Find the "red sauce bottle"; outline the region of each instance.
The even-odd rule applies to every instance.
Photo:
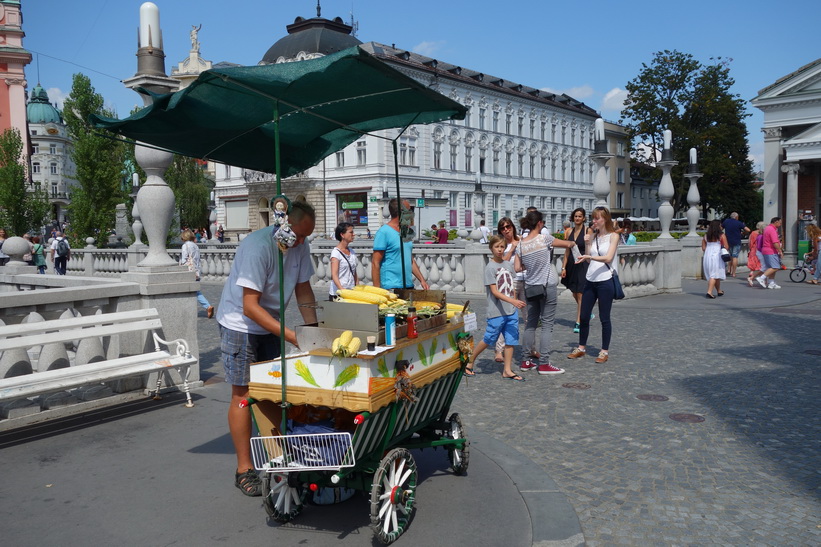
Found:
[[[407,336],[409,339],[418,337],[417,324],[418,317],[416,311],[416,307],[409,307],[407,317]]]

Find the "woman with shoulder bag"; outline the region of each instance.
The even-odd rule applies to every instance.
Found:
[[[545,224],[541,212],[532,210],[520,222],[522,229],[530,231],[520,241],[515,253],[515,268],[517,272],[526,271],[524,288],[527,311],[527,317],[522,347],[523,353],[520,369],[524,371],[536,368],[541,375],[560,374],[565,371],[550,364],[549,354],[557,301],[557,287],[559,279],[552,262],[552,247],[573,248],[575,241],[558,240],[549,235],[542,235],[541,231]],[[537,355],[525,357],[524,353],[528,348],[534,348],[536,328],[541,320],[542,330]]]
[[[182,252],[180,261],[180,265],[187,266],[189,271],[195,272],[197,281],[199,281],[201,276],[200,255],[199,249],[195,241],[196,237],[192,230],[187,228],[180,237],[184,242],[182,246]],[[206,312],[208,319],[213,318],[214,314],[214,307],[208,301],[199,289],[196,294],[198,302]]]
[[[717,292],[717,296],[723,296],[724,294],[720,287],[720,282],[725,279],[726,275],[725,271],[726,265],[722,258],[722,249],[729,250],[729,245],[725,236],[722,232],[721,222],[713,219],[710,223],[701,245],[703,252],[703,275],[708,281],[708,285],[706,298],[713,299],[717,298],[712,293],[714,287]]]
[[[349,246],[353,241],[355,237],[353,224],[346,222],[342,222],[335,229],[335,238],[339,243],[331,252],[330,258],[332,281],[329,285],[329,299],[333,301],[339,289],[352,289],[358,282],[358,277],[356,272],[357,258],[356,253]]]
[[[32,251],[33,265],[38,268],[38,274],[45,274],[46,269],[46,265],[45,250],[43,246],[40,242],[41,241],[39,236],[34,236],[33,241],[33,247]]]
[[[589,264],[586,276],[586,283],[583,291],[580,318],[579,345],[566,357],[570,360],[586,356],[586,346],[590,328],[590,316],[594,306],[598,302],[600,319],[602,328],[602,345],[595,363],[606,363],[609,357],[609,346],[612,335],[612,326],[610,316],[613,301],[616,296],[614,278],[617,274],[617,251],[620,235],[614,232],[610,211],[605,207],[597,207],[592,211],[593,231],[587,244],[588,254],[582,255],[578,258],[577,263],[585,262]]]

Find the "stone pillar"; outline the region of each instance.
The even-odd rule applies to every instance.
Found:
[[[787,174],[786,189],[785,217],[783,224],[784,250],[784,261],[789,267],[793,267],[796,263],[797,254],[798,210],[798,198],[797,189],[800,166],[798,162],[784,163],[781,167],[781,171]]]
[[[674,213],[674,209],[670,202],[674,195],[674,188],[671,175],[671,169],[679,163],[673,160],[664,160],[656,163],[662,169],[663,173],[660,183],[658,192],[658,196],[662,203],[659,207],[658,212],[660,223],[661,233],[658,239],[674,239],[670,232],[670,228]]]
[[[610,193],[610,182],[607,174],[606,165],[609,160],[615,156],[607,151],[607,140],[595,141],[594,153],[589,157],[594,161],[597,167],[593,187],[593,192],[596,199],[595,206],[608,207],[607,199]]]
[[[764,174],[763,197],[763,219],[767,224],[773,216],[781,216],[781,212],[779,207],[780,193],[780,176],[781,146],[781,127],[767,128],[761,129],[765,136],[764,143]]]

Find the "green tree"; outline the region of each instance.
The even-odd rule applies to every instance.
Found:
[[[661,154],[664,129],[671,129],[673,136],[673,157],[680,164],[671,171],[676,193],[671,203],[676,210],[687,208],[686,197],[688,184],[684,176],[689,163],[689,149],[695,147],[698,152],[699,169],[704,175],[698,183],[703,209],[715,209],[720,215],[736,211],[749,223],[761,218],[760,198],[751,183],[753,179],[752,164],[748,158],[749,148],[744,120],[747,116],[744,100],[730,91],[735,81],[730,77],[728,60],[714,59],[713,64],[703,65],[689,54],[666,50],[655,53],[650,65],[643,64],[639,75],[627,84],[628,97],[620,120],[628,130],[638,160],[653,163]],[[660,179],[661,173],[658,169],[651,177]]]
[[[207,177],[197,160],[184,156],[176,155],[164,178],[174,192],[180,225],[194,228],[205,227],[209,225],[209,212],[208,208],[211,191],[215,183]]]
[[[21,135],[15,127],[4,131],[0,136],[0,226],[7,228],[11,235],[21,236],[25,233],[34,230],[38,231],[43,225],[50,208],[46,193],[38,187],[35,191],[27,191],[26,186],[27,182],[25,168],[21,161],[23,145]]]
[[[123,168],[125,157],[125,144],[95,132],[88,122],[89,115],[93,113],[116,118],[116,113],[104,108],[104,99],[94,89],[89,78],[82,74],[74,74],[71,92],[64,105],[64,116],[73,145],[72,157],[76,166],[76,180],[80,183],[71,190],[71,236],[77,238],[94,237],[98,239],[115,225],[116,205],[125,201],[126,196],[122,186]]]

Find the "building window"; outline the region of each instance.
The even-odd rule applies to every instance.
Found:
[[[367,192],[358,192],[356,193],[341,193],[336,195],[336,212],[338,221],[351,223],[355,226],[367,226],[368,222],[368,196]]]
[[[535,179],[536,157],[534,156],[530,156],[529,169],[529,175],[531,179]]]
[[[499,112],[494,110],[493,115],[493,131],[498,133],[499,129],[498,130],[499,123]]]
[[[450,170],[455,171],[457,170],[458,149],[456,144],[450,144]]]
[[[486,150],[484,149],[480,149],[479,168],[479,172],[483,174],[486,172],[485,169],[486,161]]]
[[[336,152],[336,164],[337,168],[342,168],[345,166],[344,159],[344,151],[341,150]]]
[[[523,136],[524,119],[522,116],[518,116],[518,136]]]
[[[505,171],[506,175],[510,176],[511,174],[512,153],[508,152],[506,152],[506,157],[505,161],[506,161]]]
[[[32,146],[33,154],[39,154],[39,143],[33,143]]]
[[[546,122],[541,120],[540,125],[541,140],[545,140],[546,136]]]
[[[519,153],[521,154],[518,154],[518,176],[520,177],[524,177],[524,154]]]
[[[511,119],[512,117],[510,113],[506,114],[505,127],[506,134],[510,135],[511,131]]]
[[[540,175],[543,180],[547,180],[547,161],[545,157],[542,157],[540,161],[541,165],[540,164],[541,170]]]
[[[498,176],[499,172],[499,160],[500,160],[499,156],[500,154],[498,150],[494,150],[493,153],[493,174]]]
[[[617,208],[622,209],[624,206],[624,193],[622,192],[617,192]]]
[[[442,152],[441,147],[441,143],[435,141],[434,145],[433,158],[433,169],[441,169],[441,158]]]
[[[617,143],[617,155],[619,156],[623,156],[625,155],[624,150],[624,142],[620,141],[618,142]]]
[[[362,166],[366,165],[367,161],[366,150],[367,152],[366,145],[366,141],[358,141],[356,146],[357,152],[357,165]]]
[[[566,126],[563,125],[562,127],[561,138],[561,142],[562,144],[566,144],[566,132],[567,134],[566,128],[567,130]]]
[[[58,193],[58,186],[57,182],[52,182],[52,197],[57,197]]]
[[[551,140],[552,142],[556,142],[556,130],[557,128],[555,123],[551,124]]]
[[[49,153],[52,155],[56,155],[57,151],[57,149],[56,144],[52,143],[49,146]]]
[[[570,178],[571,182],[575,182],[576,166],[576,164],[575,160],[571,160],[571,167]]]
[[[452,209],[456,209],[458,206],[458,196],[459,196],[458,192],[449,192],[449,207]]]
[[[398,160],[400,165],[407,165],[407,144],[400,141],[399,148],[399,156]]]
[[[535,126],[536,120],[534,119],[530,119],[530,138],[535,139],[536,137],[535,130]]]
[[[480,108],[479,111],[479,129],[484,131],[485,127],[485,121],[486,109],[484,108]]]
[[[624,176],[624,168],[618,168],[617,171],[617,181],[615,181],[619,184],[623,184],[625,183]]]
[[[32,165],[32,170],[33,174],[38,174],[41,172],[40,163],[38,162],[34,162]]]
[[[400,165],[411,166],[416,166],[415,156],[416,148],[416,137],[401,137],[399,147],[399,161]]]
[[[466,147],[465,152],[465,171],[471,174],[472,170],[472,153],[473,149],[470,147]]]
[[[50,174],[53,175],[57,175],[58,173],[58,167],[57,163],[51,163],[50,166]]]

